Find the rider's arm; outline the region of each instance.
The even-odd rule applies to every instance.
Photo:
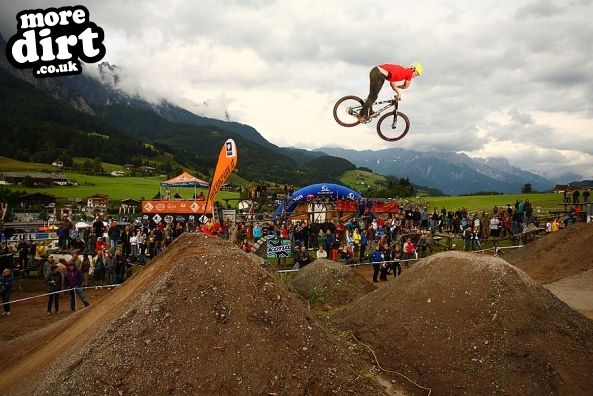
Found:
[[[392,88],[397,94],[401,99],[401,97],[400,89],[406,89],[410,86],[411,82],[411,80],[405,80],[404,83],[398,86],[395,81],[390,82],[390,84]]]

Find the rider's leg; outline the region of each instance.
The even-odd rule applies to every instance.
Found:
[[[369,94],[365,102],[362,107],[360,115],[366,117],[369,115],[369,110],[372,110],[372,105],[376,100],[386,78],[384,74],[379,71],[378,67],[374,67],[369,74],[370,81]]]

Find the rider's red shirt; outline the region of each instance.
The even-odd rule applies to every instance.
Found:
[[[413,77],[413,72],[410,68],[392,64],[382,64],[378,66],[388,72],[387,81],[394,81],[411,80]]]

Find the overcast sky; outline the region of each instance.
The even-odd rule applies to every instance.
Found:
[[[550,176],[571,172],[593,179],[593,0],[440,1],[416,0],[412,2],[335,0],[171,0],[137,1],[132,0],[60,1],[1,0],[0,28],[6,39],[16,32],[16,13],[24,9],[83,4],[90,10],[91,19],[105,30],[106,60],[120,68],[122,89],[156,100],[165,98],[198,114],[246,123],[256,128],[266,139],[278,145],[312,149],[328,145],[358,149],[380,149],[394,146],[423,151],[462,151],[473,157],[505,156],[513,165]],[[365,97],[368,93],[368,72],[373,66],[383,63],[409,64],[415,61],[423,63],[426,72],[404,91],[400,109],[410,117],[413,126],[405,139],[394,144],[381,141],[374,130],[375,124],[346,128],[338,126],[332,118],[332,108],[338,98],[351,94]],[[386,84],[379,98],[390,98],[390,88]]]

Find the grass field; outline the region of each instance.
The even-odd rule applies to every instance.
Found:
[[[531,203],[535,213],[541,212],[546,213],[550,210],[560,210],[562,207],[562,195],[554,193],[535,193],[531,194],[488,195],[482,196],[451,196],[410,198],[406,200],[402,200],[401,203],[412,202],[427,206],[430,213],[435,206],[439,211],[443,208],[455,210],[464,207],[470,212],[480,212],[485,209],[490,214],[495,206],[501,207],[509,204],[514,205],[517,199],[525,201],[527,198]]]
[[[28,192],[42,192],[53,195],[59,198],[85,198],[97,194],[107,194],[111,200],[119,201],[127,198],[138,199],[151,199],[159,192],[160,182],[165,179],[161,177],[120,177],[98,176],[83,175],[78,173],[65,172],[69,179],[78,183],[78,186],[55,186],[44,188],[24,188],[21,186],[17,186],[19,190],[24,190]],[[194,195],[194,188],[180,188],[171,190],[172,194],[178,191],[182,198],[189,199]],[[225,199],[238,197],[239,193],[225,192],[221,192],[217,195],[217,199]],[[208,189],[204,188],[197,188],[198,194],[201,190],[206,196]],[[163,188],[162,193],[166,193]]]
[[[118,177],[85,175],[77,172],[65,171],[66,176],[72,181],[77,181],[78,186],[59,186],[27,188],[22,186],[9,186],[12,188],[30,193],[41,192],[53,195],[58,198],[85,198],[97,194],[107,194],[111,200],[117,201],[128,198],[137,199],[149,199],[153,197],[159,192],[160,182],[166,179],[162,176],[146,177]],[[22,171],[37,172],[45,170],[52,170],[52,166],[48,164],[23,162],[0,156],[0,171]],[[173,194],[178,191],[183,198],[190,199],[194,193],[194,188],[171,189]],[[240,194],[231,192],[221,192],[217,195],[217,199],[237,198]],[[104,163],[103,168],[113,170],[122,170],[122,166]],[[208,190],[204,188],[198,188],[197,191],[207,194]],[[75,158],[76,161],[84,161],[86,158]]]

